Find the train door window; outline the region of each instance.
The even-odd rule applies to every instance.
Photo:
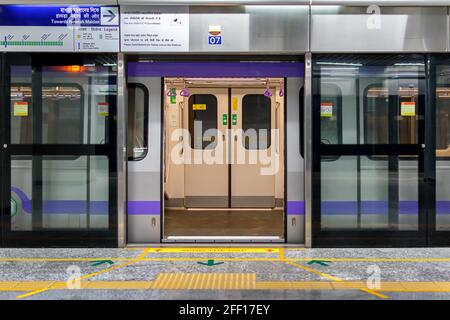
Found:
[[[417,144],[417,123],[418,103],[418,88],[413,84],[408,85],[401,85],[398,90],[399,102],[398,106],[399,110],[398,114],[400,115],[399,120],[399,135],[398,139],[400,144]]]
[[[438,87],[436,90],[436,140],[437,158],[450,157],[450,87]]]
[[[379,85],[372,85],[366,88],[365,93],[365,140],[365,144],[389,144],[389,138],[387,128],[389,106],[389,97],[387,88],[385,88]]]
[[[78,85],[70,85],[46,85],[42,87],[43,122],[42,129],[43,139],[43,143],[56,144],[83,144],[83,103],[82,88]]]
[[[396,143],[389,141],[389,132],[393,127],[398,126],[398,130],[397,139],[399,144],[413,144],[417,143],[417,121],[416,116],[418,109],[418,90],[416,86],[412,85],[400,85],[396,96],[390,96],[388,92],[388,88],[376,83],[367,87],[365,91],[364,107],[365,127],[364,135],[366,144],[383,144]],[[391,113],[389,107],[395,106],[394,114]],[[397,121],[396,125],[393,121]]]
[[[62,143],[73,144],[82,143],[83,137],[83,92],[81,86],[74,84],[63,84],[59,85],[43,85],[42,90],[43,117],[42,124],[42,142],[54,144]],[[11,86],[11,137],[12,143],[19,144],[29,144],[33,143],[33,113],[32,90],[30,86],[17,84]]]
[[[271,99],[261,94],[248,94],[243,97],[242,104],[242,129],[244,132],[243,146],[247,149],[260,149],[260,150],[269,148],[271,144]]]
[[[33,139],[32,134],[32,121],[33,117],[32,94],[31,86],[27,85],[12,85],[10,90],[11,94],[11,142],[14,144],[31,144]]]
[[[148,90],[144,85],[135,83],[128,85],[128,133],[127,137],[128,141],[128,160],[133,161],[137,161],[143,159],[147,155],[148,149],[148,111],[149,95]]]
[[[321,144],[342,144],[342,97],[340,89],[336,85],[323,83],[321,89],[320,112]]]
[[[191,149],[215,149],[217,142],[217,127],[218,123],[217,118],[217,104],[218,104],[216,96],[211,94],[194,94],[189,97],[189,130],[191,138]]]

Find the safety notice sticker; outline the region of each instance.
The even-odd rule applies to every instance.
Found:
[[[24,101],[15,101],[13,107],[13,115],[16,116],[28,116],[28,102]]]
[[[320,113],[321,117],[332,117],[333,115],[333,103],[329,102],[321,102],[320,107]]]
[[[404,101],[402,102],[401,103],[401,116],[415,116],[416,114],[416,110],[415,112],[416,105],[414,101]]]
[[[149,52],[156,51],[163,51],[167,52],[176,51],[189,51],[189,8],[185,6],[121,6],[121,51],[145,51]]]

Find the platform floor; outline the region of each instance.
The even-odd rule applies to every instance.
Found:
[[[283,210],[267,210],[259,211],[241,210],[237,211],[227,210],[192,210],[166,209],[164,215],[164,233],[165,237],[170,236],[276,236],[283,239],[284,235],[284,214]]]
[[[178,247],[131,248],[121,249],[0,249],[0,299],[259,299],[450,299],[450,248],[367,249],[309,249],[286,247]]]

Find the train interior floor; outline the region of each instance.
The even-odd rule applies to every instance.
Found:
[[[284,214],[283,210],[219,210],[209,209],[199,210],[171,209],[166,209],[164,215],[164,233],[165,237],[174,236],[217,236],[224,237],[228,236],[232,237],[239,236],[267,236],[284,238]]]
[[[134,247],[122,249],[0,249],[0,299],[256,299],[260,300],[269,299],[450,299],[450,248],[366,249],[311,249],[275,246],[223,246],[219,247],[193,246],[157,246],[151,247]]]

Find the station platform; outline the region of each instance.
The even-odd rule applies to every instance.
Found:
[[[364,249],[312,249],[289,247],[226,246],[218,247],[164,247],[112,249],[0,249],[0,299],[187,299],[192,300],[201,299],[355,299],[450,299],[450,248]]]

